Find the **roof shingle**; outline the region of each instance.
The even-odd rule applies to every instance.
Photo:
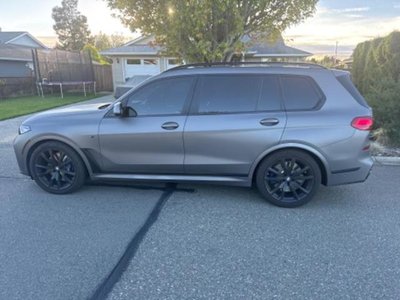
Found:
[[[4,44],[13,39],[21,35],[26,33],[27,32],[20,31],[10,32],[12,31],[5,32],[1,32],[0,30],[0,44]]]
[[[32,56],[31,49],[26,47],[12,45],[6,44],[0,44],[0,60],[15,60],[28,61],[32,61]]]

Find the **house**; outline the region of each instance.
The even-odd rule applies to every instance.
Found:
[[[0,31],[0,78],[30,77],[32,74],[33,66],[31,49],[37,48],[42,49],[47,49],[47,47],[34,37],[27,32],[6,32]]]
[[[122,85],[130,78],[137,76],[142,76],[155,75],[170,68],[180,65],[178,60],[172,57],[166,57],[161,54],[162,48],[154,44],[154,37],[150,36],[143,36],[135,39],[122,46],[102,51],[101,54],[109,57],[112,61],[112,70],[115,88],[120,85]],[[242,61],[264,62],[273,61],[304,61],[306,57],[310,56],[313,54],[286,45],[281,35],[273,42],[253,37],[245,36],[242,40],[246,46],[246,50],[238,55]]]

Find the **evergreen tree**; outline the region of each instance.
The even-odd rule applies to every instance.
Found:
[[[88,30],[87,18],[79,12],[77,8],[78,0],[62,0],[61,6],[57,6],[53,8],[52,12],[52,16],[55,22],[53,28],[58,36],[58,48],[65,50],[81,50],[87,43],[91,41],[89,28]]]

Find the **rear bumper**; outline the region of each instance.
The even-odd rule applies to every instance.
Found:
[[[359,161],[359,167],[351,169],[335,171],[330,173],[327,184],[329,186],[348,184],[354,183],[358,183],[366,181],[369,176],[372,169],[374,163],[373,159],[368,155]]]

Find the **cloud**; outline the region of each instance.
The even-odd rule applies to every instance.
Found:
[[[315,53],[319,52],[323,49],[333,49],[337,40],[339,43],[339,51],[348,51],[353,48],[359,43],[377,37],[386,35],[395,30],[400,30],[400,16],[375,16],[371,15],[365,16],[359,13],[345,13],[339,14],[331,9],[318,5],[317,12],[314,17],[308,19],[304,22],[289,29],[284,32],[284,36],[289,39],[293,39],[293,42],[289,42],[290,46],[298,47]],[[367,8],[359,8],[358,9],[365,12]]]
[[[346,14],[343,16],[350,18],[360,18],[365,17],[363,15],[359,14]]]
[[[362,12],[369,11],[370,9],[370,7],[354,7],[352,8],[337,9],[333,9],[333,11],[338,12],[350,13],[353,12]]]

